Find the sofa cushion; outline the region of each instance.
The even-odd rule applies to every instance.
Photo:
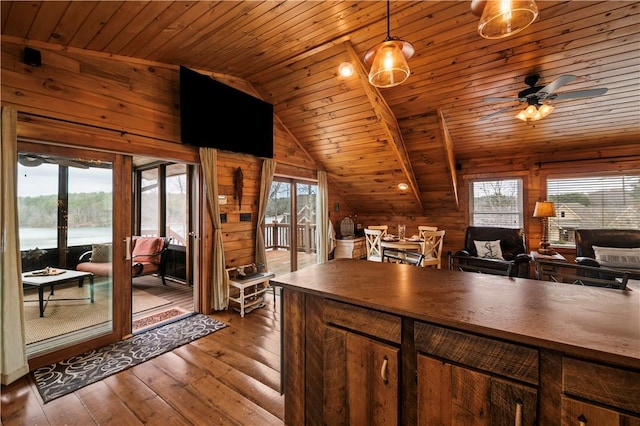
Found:
[[[599,264],[606,267],[610,267],[640,269],[640,247],[636,248],[603,247],[594,245],[592,246],[595,253],[595,257]]]
[[[160,253],[163,247],[163,239],[160,237],[141,237],[134,240],[134,246],[132,254],[134,262],[138,262],[143,263],[148,262],[158,264],[160,263]]]
[[[108,244],[92,244],[91,263],[97,263],[112,262],[112,246],[109,242]]]
[[[500,240],[495,240],[491,241],[474,241],[474,243],[478,257],[484,258],[497,259],[504,259],[502,253],[500,244]]]

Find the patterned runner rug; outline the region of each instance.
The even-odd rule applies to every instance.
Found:
[[[195,314],[181,320],[141,333],[130,338],[80,355],[67,360],[36,369],[32,373],[39,391],[45,403],[145,361],[224,328],[227,325],[203,314]]]

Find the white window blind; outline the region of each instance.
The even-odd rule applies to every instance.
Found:
[[[620,175],[568,178],[547,178],[547,200],[555,202],[556,217],[549,218],[549,240],[552,244],[561,245],[571,245],[575,243],[574,229],[640,229],[640,174],[638,175]]]
[[[522,179],[517,178],[513,179],[489,180],[474,180],[470,182],[469,194],[469,198],[471,225],[476,226],[506,227],[513,228],[521,228],[523,225],[523,202]]]

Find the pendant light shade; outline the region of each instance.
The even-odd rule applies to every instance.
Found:
[[[488,39],[497,39],[509,36],[521,31],[528,27],[538,17],[538,10],[534,0],[487,0],[485,4],[481,19],[478,27],[478,31],[481,36]]]
[[[412,57],[415,51],[411,43],[390,36],[389,0],[387,3],[387,38],[381,43],[368,51],[365,56],[365,62],[371,65],[368,77],[369,82],[374,86],[382,88],[392,87],[400,84],[406,80],[410,75],[410,71],[407,60]]]

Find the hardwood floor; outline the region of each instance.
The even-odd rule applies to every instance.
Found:
[[[236,312],[231,310],[216,313],[210,316],[226,323],[228,327],[48,403],[44,405],[30,375],[24,377],[10,385],[2,387],[1,404],[2,425],[144,425],[282,425],[284,416],[284,398],[281,394],[280,306],[280,299],[277,295],[274,309],[273,295],[268,293],[265,307],[253,311],[243,318]]]

